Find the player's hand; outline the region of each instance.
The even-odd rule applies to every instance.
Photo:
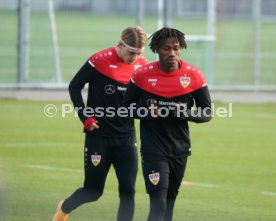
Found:
[[[156,118],[158,118],[160,116],[160,112],[158,107],[157,105],[157,101],[152,101],[149,108],[150,113],[151,117]]]
[[[99,122],[97,121],[93,123],[92,123],[89,129],[87,130],[89,131],[93,131],[94,129],[98,129],[99,127],[97,123]]]
[[[98,123],[98,121],[94,118],[87,118],[84,123],[84,126],[87,131],[90,131],[88,132],[95,130],[93,129],[97,129],[99,128]]]

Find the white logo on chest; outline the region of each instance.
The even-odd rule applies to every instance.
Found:
[[[138,68],[143,67],[139,64],[136,64],[135,66],[134,64],[134,68],[135,72]]]
[[[156,84],[158,80],[155,78],[149,78],[148,80],[149,84],[150,82],[152,86],[156,86]]]
[[[110,64],[109,67],[115,69],[119,67],[116,65]]]

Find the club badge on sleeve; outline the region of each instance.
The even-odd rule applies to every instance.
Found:
[[[149,178],[150,182],[154,185],[157,185],[158,184],[160,179],[160,175],[158,171],[157,173],[155,173],[149,174]]]
[[[98,166],[101,160],[101,155],[94,154],[96,155],[91,155],[91,161],[92,163],[95,167]]]

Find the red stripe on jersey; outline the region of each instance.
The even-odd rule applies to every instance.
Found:
[[[182,60],[179,60],[180,66],[178,70],[171,72],[165,72],[159,69],[158,62],[154,62],[147,65],[137,70],[132,77],[132,82],[142,89],[150,93],[167,98],[175,97],[181,95],[190,93],[207,85],[203,74],[200,70],[196,68]]]
[[[99,52],[90,57],[89,62],[97,71],[110,78],[116,81],[124,84],[128,84],[131,76],[135,70],[144,65],[148,63],[147,62],[146,59],[142,56],[139,57],[136,61],[131,64],[127,64],[118,56],[115,48],[110,48]]]

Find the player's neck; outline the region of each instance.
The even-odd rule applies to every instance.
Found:
[[[179,62],[178,62],[174,65],[171,66],[163,64],[159,62],[158,65],[159,69],[163,71],[164,72],[172,72],[177,70],[181,67],[180,66]]]
[[[122,59],[120,48],[118,46],[116,48],[115,46],[116,55],[117,53],[118,57]]]

